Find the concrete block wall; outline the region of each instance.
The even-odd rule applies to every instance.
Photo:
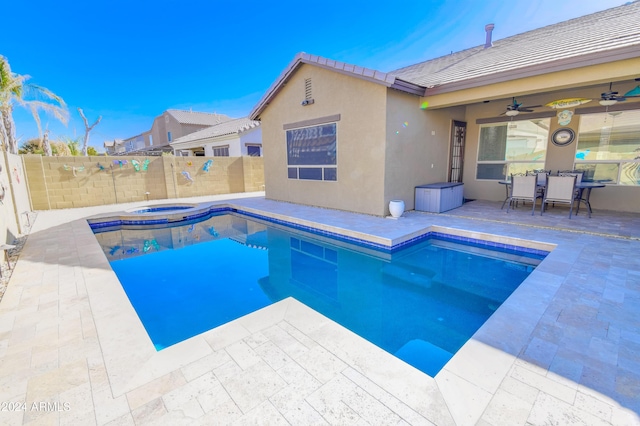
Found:
[[[264,164],[263,157],[258,157],[247,156],[243,157],[242,156],[245,187],[245,192],[264,191],[265,187],[264,180]]]
[[[163,199],[243,192],[247,186],[250,191],[261,190],[260,184],[252,181],[264,182],[263,175],[260,175],[261,166],[252,163],[262,163],[262,158],[251,159],[250,174],[245,173],[245,158],[217,157],[175,157],[171,156],[153,157],[122,156],[114,157],[44,157],[37,155],[24,155],[24,161],[30,194],[34,210],[58,209]],[[203,166],[208,159],[214,161],[208,172],[203,171]],[[137,160],[140,164],[140,171],[135,170],[132,160]],[[142,165],[147,158],[149,161],[148,170],[142,170]],[[188,172],[189,180],[182,172]]]
[[[42,160],[44,157],[40,155],[24,155],[23,159],[25,167],[25,172],[28,179],[28,186],[33,210],[46,210],[51,209],[48,198],[47,187]]]
[[[245,187],[243,165],[243,157],[173,157],[173,167],[176,184],[178,197],[189,197],[203,195],[210,195],[232,193],[245,192]],[[213,162],[208,172],[203,170],[204,165],[207,160],[212,160]],[[190,179],[186,177],[184,173],[187,173]]]

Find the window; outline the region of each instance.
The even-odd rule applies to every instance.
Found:
[[[629,186],[640,186],[640,110],[628,110],[582,115],[580,119],[575,165],[576,169],[585,170],[584,179]]]
[[[317,126],[286,130],[287,146],[288,178],[295,179],[337,181],[337,154],[336,150],[337,144],[336,122]]]
[[[169,142],[173,141],[172,140],[172,135],[170,131],[168,132],[167,133],[167,137]]]
[[[229,146],[223,146],[219,147],[214,147],[213,150],[213,156],[216,157],[228,157],[229,155]]]
[[[153,146],[153,136],[151,135],[149,135],[149,145],[152,146]]]
[[[247,148],[247,154],[250,156],[259,156],[261,155],[260,146],[258,145],[248,145]]]
[[[501,180],[512,174],[525,172],[531,170],[544,168],[549,130],[550,118],[515,121],[504,123],[487,125],[480,127],[480,137],[478,150],[477,179]]]

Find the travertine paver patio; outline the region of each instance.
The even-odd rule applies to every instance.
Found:
[[[592,220],[581,215],[569,221],[562,207],[532,217],[528,208],[505,213],[498,203],[474,201],[444,215],[409,212],[399,221],[270,201],[260,198],[209,197],[197,200],[225,203],[302,223],[314,222],[327,229],[344,229],[355,235],[370,235],[381,241],[399,241],[433,226],[449,228],[449,232],[470,231],[474,237],[493,238],[497,235],[555,245],[552,252],[433,380],[291,298],[156,353],[84,218],[95,214],[138,206],[144,203],[39,213],[0,306],[0,404],[0,424],[427,424],[515,425],[520,424],[640,424],[640,315],[640,215],[596,211]]]

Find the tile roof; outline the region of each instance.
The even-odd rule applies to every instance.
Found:
[[[494,74],[564,61],[569,63],[572,58],[576,60],[590,54],[605,54],[627,49],[629,57],[640,57],[640,0],[628,4],[530,31],[493,42],[493,47],[485,49],[482,45],[399,69],[388,73],[424,87],[430,87],[477,78]]]
[[[640,0],[621,6],[551,25],[493,42],[493,46],[485,49],[484,44],[445,56],[422,62],[386,73],[300,52],[274,82],[251,112],[249,118],[256,119],[301,65],[309,64],[374,82],[399,90],[418,95],[435,94],[434,90],[447,91],[440,86],[453,90],[479,86],[487,83],[486,79],[502,81],[620,60],[640,57]]]
[[[204,125],[211,126],[234,119],[226,115],[214,113],[209,113],[181,110],[169,109],[165,111],[175,118],[178,122],[182,124]]]
[[[183,143],[206,139],[211,139],[232,134],[240,134],[260,126],[260,121],[249,120],[246,116],[245,118],[233,119],[195,132],[176,139],[170,144],[172,146]]]

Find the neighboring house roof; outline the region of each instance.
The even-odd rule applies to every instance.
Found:
[[[274,82],[248,116],[255,120],[301,65],[309,64],[374,82],[399,90],[419,95],[433,94],[479,86],[493,82],[505,81],[586,66],[640,57],[640,0],[621,6],[530,31],[494,42],[492,47],[486,48],[482,45],[423,62],[386,73],[303,53],[299,53]]]
[[[165,111],[175,118],[180,124],[195,125],[203,125],[210,126],[231,120],[233,119],[226,115],[214,113],[209,113],[189,111],[170,109]]]
[[[491,47],[485,49],[483,45],[392,71],[390,74],[407,80],[424,87],[431,87],[490,76],[495,79],[496,74],[511,72],[515,78],[527,77],[526,70],[533,70],[532,75],[637,57],[640,55],[640,0],[632,3],[544,27],[503,39],[495,41]]]
[[[105,141],[103,142],[103,146],[106,148],[110,147],[114,147],[118,145],[121,145],[124,141],[121,139],[116,139],[112,141]]]
[[[260,125],[260,121],[251,120],[247,117],[244,118],[234,119],[212,126],[206,128],[176,139],[169,145],[174,146],[190,142],[207,139],[212,139],[233,134],[239,134],[254,129]]]

